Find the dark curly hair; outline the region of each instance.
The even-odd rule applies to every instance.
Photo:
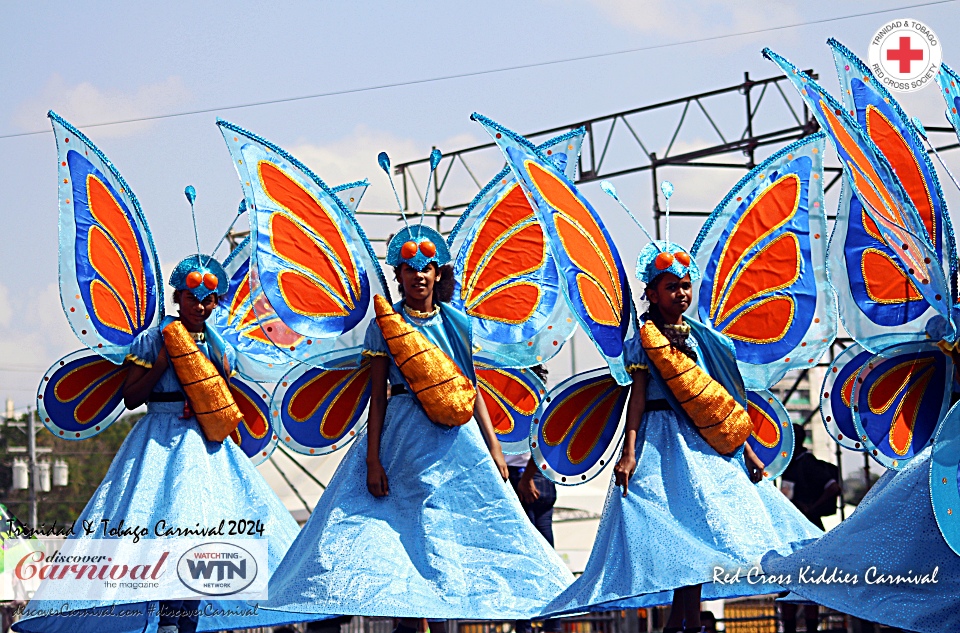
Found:
[[[453,299],[455,285],[453,268],[451,264],[446,264],[437,268],[436,264],[431,262],[428,266],[434,266],[437,270],[438,279],[434,285],[433,290],[433,300],[435,304],[439,302],[448,303]],[[398,290],[401,298],[405,297],[405,293],[402,282],[398,284]],[[395,277],[399,282],[400,272],[400,265],[394,268]]]
[[[641,316],[645,320],[651,320],[657,328],[667,339],[670,343],[672,348],[676,349],[684,354],[696,362],[698,358],[696,351],[691,346],[689,340],[689,332],[670,327],[666,327],[661,313],[657,304],[650,303],[646,312]],[[661,274],[656,277],[648,283],[643,294],[646,296],[648,290],[655,289],[663,275]]]

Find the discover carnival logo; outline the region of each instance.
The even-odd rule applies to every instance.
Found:
[[[869,47],[869,60],[871,70],[875,76],[887,89],[900,92],[911,92],[919,90],[934,82],[942,60],[942,50],[939,39],[933,31],[923,23],[913,19],[900,19],[890,21],[879,29],[871,41]]]
[[[226,596],[240,593],[254,582],[257,576],[258,566],[255,557],[245,549],[233,544],[221,542],[201,544],[190,549],[181,556],[177,565],[177,573],[180,580],[185,586],[197,593],[210,596]]]

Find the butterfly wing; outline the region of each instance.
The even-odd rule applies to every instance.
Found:
[[[556,386],[545,398],[534,419],[530,445],[533,459],[542,473],[557,484],[576,485],[592,479],[608,464],[623,435],[623,414],[630,388],[620,386],[607,369],[601,368],[575,375]]]
[[[481,191],[464,212],[448,239],[451,252],[456,253],[453,264],[456,283],[453,303],[472,318],[475,343],[500,366],[527,367],[544,362],[554,356],[577,327],[564,297],[558,269],[537,216],[509,168],[505,167]],[[557,165],[563,164],[569,177],[574,176],[584,131],[579,129],[549,141],[538,148]]]
[[[747,392],[747,410],[754,427],[748,442],[755,453],[764,465],[764,478],[770,480],[780,477],[791,461],[794,449],[794,436],[793,427],[788,412],[776,396],[768,390],[751,391]]]
[[[230,279],[229,291],[220,300],[208,322],[237,353],[236,369],[245,378],[259,382],[277,382],[296,362],[280,349],[277,343],[289,345],[302,342],[303,337],[289,329],[276,315],[263,293],[258,290],[254,293],[250,277],[250,262],[251,242],[249,236],[233,251],[224,263],[224,268]],[[266,328],[270,328],[271,337],[267,336]]]
[[[339,450],[351,442],[362,429],[365,422],[363,416],[371,393],[369,361],[350,354],[328,362],[325,367],[313,367],[301,364],[290,370],[276,387],[271,402],[272,419],[276,424],[276,433],[283,444],[296,452],[308,455],[323,455]]]
[[[960,407],[954,406],[949,411],[934,441],[931,460],[930,487],[934,515],[944,540],[960,556]]]
[[[351,214],[354,215],[365,192],[369,185],[369,181],[365,180],[346,183],[333,188],[332,191],[336,195]]]
[[[858,340],[869,341],[880,335],[891,335],[901,340],[914,340],[923,335],[925,323],[935,313],[899,262],[896,252],[887,245],[857,195],[845,182],[832,241],[830,259],[846,329]],[[912,123],[897,102],[863,62],[841,44],[831,39],[845,107],[895,171],[905,193],[920,216],[924,231],[943,270],[948,271],[952,289],[956,287],[956,249],[952,227],[936,171]]]
[[[136,197],[111,162],[89,139],[52,110],[48,115],[52,123],[57,142],[59,166],[59,257],[61,302],[68,321],[81,342],[105,358],[118,363],[123,361],[134,338],[154,323],[158,313],[163,314],[163,299],[157,276],[160,269],[150,232]]]
[[[873,357],[873,353],[858,344],[854,343],[842,351],[834,360],[826,371],[820,394],[820,414],[828,433],[838,444],[849,450],[862,451],[866,449],[853,422],[853,389],[859,370]]]
[[[251,217],[251,244],[250,269],[252,294],[262,292],[275,315],[301,339],[288,342],[264,324],[263,330],[270,340],[296,361],[322,363],[322,356],[348,349],[359,350],[365,331],[357,326],[373,317],[371,290],[389,296],[386,284],[371,245],[350,210],[332,190],[303,164],[277,146],[221,119],[218,123],[239,174]]]
[[[82,440],[99,434],[119,418],[125,409],[123,398],[123,387],[129,367],[116,364],[91,351],[81,350],[67,355],[54,364],[45,374],[38,389],[37,400],[38,412],[43,423],[56,437],[69,440]]]
[[[813,366],[836,336],[836,303],[826,275],[826,221],[823,209],[822,160],[826,137],[817,133],[779,151],[747,174],[731,191],[707,219],[691,251],[704,275],[694,290],[700,320],[733,340],[739,365],[747,389],[765,389],[777,383],[789,370]]]
[[[853,385],[851,400],[854,404],[853,420],[858,436],[871,456],[886,468],[899,469],[929,444],[949,407],[952,388],[953,364],[949,357],[932,341],[897,344],[884,348],[865,363],[859,371]]]
[[[579,323],[590,336],[619,384],[629,384],[631,380],[624,363],[624,340],[632,321],[632,307],[626,273],[616,247],[595,210],[551,160],[526,139],[480,115],[475,114],[471,117],[482,124],[501,149],[514,175],[518,180],[547,238],[547,243],[560,271],[561,283],[567,302]]]
[[[513,369],[500,367],[497,361],[483,356],[475,356],[474,361],[479,390],[483,398],[497,437],[505,454],[522,454],[530,451],[530,432],[532,421],[546,392],[544,385],[530,369]]]
[[[900,263],[900,270],[908,276],[921,296],[946,320],[945,338],[953,339],[954,329],[950,312],[950,288],[939,259],[927,234],[926,226],[889,161],[849,111],[810,77],[768,49],[763,53],[782,68],[834,144],[843,165],[845,178],[881,237]]]
[[[247,382],[235,376],[229,380],[230,390],[244,418],[230,437],[252,461],[256,465],[266,461],[277,445],[278,438],[270,423],[269,395],[256,383]]]

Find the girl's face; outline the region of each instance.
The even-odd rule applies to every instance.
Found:
[[[685,310],[689,307],[692,300],[692,285],[689,274],[681,278],[672,273],[667,272],[659,276],[654,286],[647,289],[647,299],[652,304],[656,304],[665,320],[673,322],[678,320]]]
[[[401,263],[398,280],[403,286],[405,298],[412,299],[416,301],[425,301],[432,298],[433,290],[435,283],[439,279],[437,266],[432,263],[427,266],[424,270],[419,271],[405,263]]]
[[[180,319],[188,331],[199,332],[203,330],[204,323],[211,314],[217,304],[218,298],[216,294],[211,294],[206,297],[200,302],[190,290],[180,290],[175,292],[174,296],[174,300],[179,306],[179,311]]]

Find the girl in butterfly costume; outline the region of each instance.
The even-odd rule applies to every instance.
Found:
[[[535,616],[547,601],[573,580],[557,555],[528,522],[516,497],[504,483],[506,467],[483,399],[477,397],[471,324],[466,315],[451,306],[441,287],[451,273],[449,251],[440,233],[422,225],[404,228],[388,243],[387,264],[394,267],[404,299],[393,305],[381,295],[374,296],[376,316],[368,325],[362,351],[370,367],[371,393],[367,432],[351,447],[301,533],[271,581],[269,608],[329,615],[346,614],[401,617],[400,630],[414,630],[412,618],[451,619],[520,619]]]
[[[689,629],[699,631],[700,584],[704,599],[777,592],[781,587],[760,577],[759,560],[770,551],[788,553],[821,535],[769,481],[751,483],[751,477],[776,477],[789,460],[788,417],[769,392],[762,391],[798,363],[794,350],[807,350],[816,358],[833,338],[829,317],[833,304],[823,299],[823,252],[811,246],[811,228],[823,222],[820,205],[818,146],[823,136],[779,151],[743,179],[708,220],[692,255],[670,241],[654,241],[642,250],[636,270],[653,305],[640,331],[635,328],[629,291],[616,248],[590,204],[540,150],[514,132],[475,114],[493,137],[538,215],[566,284],[568,303],[610,366],[575,376],[554,388],[537,411],[530,443],[537,466],[557,483],[568,485],[588,480],[610,462],[623,431],[622,411],[627,407],[627,436],[622,459],[611,484],[595,546],[582,577],[547,606],[542,616],[673,603],[672,630],[679,630],[684,617]],[[680,318],[692,297],[698,299],[697,313],[709,326]],[[723,332],[748,346],[743,359]],[[745,392],[742,372],[750,378],[751,393]],[[702,265],[714,278],[699,280]],[[766,339],[762,348],[750,335]],[[616,197],[608,182],[603,188]],[[688,346],[689,357],[677,348]]]
[[[138,526],[153,531],[161,520],[169,528],[215,527],[219,522],[243,518],[261,521],[272,571],[297,534],[298,525],[234,440],[224,439],[238,427],[254,423],[249,406],[237,407],[243,393],[227,385],[237,357],[212,326],[205,322],[227,288],[227,275],[213,256],[193,255],[178,263],[169,280],[181,315],[154,320],[163,309],[162,291],[156,287],[158,266],[150,235],[135,198],[117,171],[84,135],[51,111],[61,157],[61,287],[65,312],[83,342],[93,350],[74,353],[54,365],[41,384],[37,402],[47,428],[61,439],[82,439],[100,432],[121,414],[124,403],[131,408],[147,403],[147,414],[133,426],[101,483],[76,522],[77,532],[84,534],[80,526],[93,526],[96,532],[84,538],[102,538],[103,520],[111,528]],[[303,619],[253,609],[244,602],[212,600],[141,602],[129,599],[65,600],[41,587],[29,610],[54,607],[59,615],[21,619],[13,628],[26,632],[76,631],[121,632],[156,630],[212,631],[273,625]]]
[[[833,141],[844,167],[844,190],[831,244],[830,267],[846,328],[857,341],[829,367],[821,392],[821,411],[827,431],[846,449],[865,451],[888,470],[873,486],[852,515],[818,541],[785,558],[770,556],[763,566],[790,579],[783,584],[801,597],[857,617],[909,630],[929,633],[960,629],[960,526],[956,517],[960,516],[960,408],[950,407],[957,343],[956,277],[957,258],[950,220],[932,161],[924,145],[925,131],[916,119],[911,120],[865,64],[839,42],[830,39],[844,96],[842,102],[769,48],[763,54],[782,68]],[[960,76],[943,64],[938,77],[951,123],[959,131]]]

